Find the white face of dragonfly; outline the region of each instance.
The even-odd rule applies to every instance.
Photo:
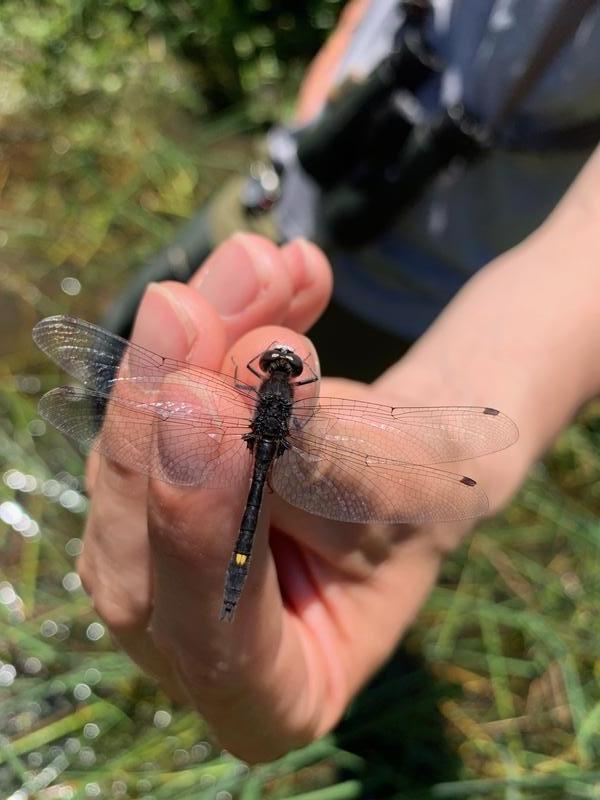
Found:
[[[273,345],[268,349],[280,352],[283,355],[292,354],[295,352],[293,347],[289,346],[289,345],[273,343]]]

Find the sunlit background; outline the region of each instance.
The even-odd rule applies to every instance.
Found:
[[[58,376],[32,345],[29,331],[39,317],[66,312],[97,320],[139,265],[166,242],[217,187],[243,171],[266,125],[287,115],[304,68],[334,24],[343,3],[206,0],[76,0],[4,0],[0,10],[0,797],[15,800],[71,798],[297,798],[316,800],[355,798],[596,798],[600,796],[600,660],[598,566],[600,543],[600,407],[586,409],[502,518],[485,525],[448,563],[442,580],[406,642],[334,734],[275,763],[249,770],[220,748],[199,716],[176,707],[117,650],[103,624],[94,616],[75,571],[87,501],[81,487],[82,459],[35,414],[39,393],[58,383]]]

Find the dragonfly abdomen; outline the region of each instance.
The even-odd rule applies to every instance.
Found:
[[[252,479],[235,547],[227,569],[223,601],[220,614],[221,619],[232,619],[247,577],[255,534],[259,516],[264,488],[271,463],[278,453],[279,444],[275,439],[259,438],[253,440],[254,464]]]

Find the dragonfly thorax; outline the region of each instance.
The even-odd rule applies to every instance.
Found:
[[[253,435],[276,440],[283,440],[289,434],[289,422],[292,411],[292,388],[285,379],[281,380],[279,375],[275,374],[265,381],[261,389],[253,420],[250,425]]]

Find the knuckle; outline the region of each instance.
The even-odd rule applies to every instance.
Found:
[[[95,592],[91,595],[92,603],[97,614],[115,634],[119,635],[144,628],[150,615],[150,609],[144,604],[135,603],[130,596],[124,594],[108,593],[103,592]]]
[[[203,527],[209,523],[210,528],[226,531],[234,528],[238,511],[236,503],[224,502],[221,492],[209,490],[200,492],[193,489],[182,489],[157,481],[151,483],[148,501],[148,530],[151,546],[158,549],[161,554],[181,559],[209,558],[214,546],[220,554],[222,547],[216,542],[208,543],[202,533]]]
[[[145,476],[139,473],[133,471],[129,468],[111,459],[105,457],[102,460],[100,469],[102,473],[103,489],[113,494],[117,497],[122,497],[129,498],[138,496],[142,497],[145,491],[147,480]]]
[[[151,604],[148,598],[138,597],[125,589],[110,582],[103,581],[97,569],[86,559],[82,557],[77,564],[77,570],[82,582],[84,589],[89,596],[93,607],[97,614],[115,634],[126,633],[146,626],[151,612]]]
[[[85,484],[87,493],[91,496],[94,491],[100,468],[100,458],[98,453],[94,451],[91,452],[86,463],[85,474]]]
[[[82,584],[84,591],[91,596],[94,589],[94,571],[85,555],[83,555],[77,560],[76,569]]]

